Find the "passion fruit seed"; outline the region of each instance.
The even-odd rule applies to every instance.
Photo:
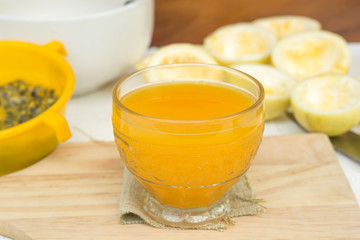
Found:
[[[38,86],[31,85],[21,80],[16,80],[0,87],[0,130],[6,129],[15,126],[31,119],[35,117],[47,109],[56,102],[58,98],[55,94],[55,91],[52,89],[47,89],[37,85]]]

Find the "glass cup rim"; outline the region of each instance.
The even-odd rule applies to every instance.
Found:
[[[114,103],[123,110],[131,114],[142,118],[149,119],[155,121],[161,122],[178,123],[197,123],[226,120],[245,114],[250,111],[257,108],[264,100],[265,96],[265,92],[263,87],[261,83],[257,79],[250,75],[242,71],[229,67],[221,65],[214,64],[196,63],[175,63],[171,64],[165,64],[147,67],[133,72],[119,79],[113,88],[112,93],[112,98]],[[159,118],[153,117],[139,113],[134,111],[122,104],[117,95],[117,90],[119,86],[123,81],[143,72],[156,69],[162,69],[170,66],[174,67],[213,67],[233,72],[237,74],[245,75],[247,77],[253,82],[254,82],[259,89],[259,96],[253,104],[249,107],[245,109],[235,113],[228,115],[220,117],[215,118],[192,120],[185,120],[169,119]]]

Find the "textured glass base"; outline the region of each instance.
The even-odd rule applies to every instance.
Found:
[[[152,218],[162,224],[174,227],[191,228],[206,225],[211,223],[224,217],[228,214],[230,209],[228,193],[224,195],[219,201],[208,207],[203,208],[183,209],[166,206],[159,203],[156,199],[152,197],[150,193],[146,192],[144,198],[144,203],[143,205],[145,210],[149,215]]]

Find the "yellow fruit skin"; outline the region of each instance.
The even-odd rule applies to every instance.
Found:
[[[215,59],[222,65],[226,66],[230,66],[240,64],[258,63],[261,64],[270,64],[270,56],[266,56],[257,60],[251,61],[244,61],[246,60],[238,61],[226,61],[220,58],[219,58],[212,53],[210,52]]]
[[[297,80],[299,82],[303,81],[309,78],[329,74],[347,74],[350,68],[351,64],[351,57],[350,50],[345,39],[341,36],[335,33],[323,30],[317,31],[311,31],[299,33],[290,36],[282,39],[274,48],[271,54],[271,64],[278,69],[289,74],[294,76]],[[326,68],[315,72],[297,73],[292,71],[282,63],[286,61],[281,59],[285,54],[280,50],[285,46],[292,46],[295,44],[294,41],[299,38],[308,39],[313,36],[320,36],[332,39],[335,48],[339,50],[340,54],[330,68]],[[297,61],[301,60],[303,55],[309,57],[309,53],[305,52],[300,52],[300,54],[295,54],[294,58]],[[296,66],[302,66],[298,61]],[[311,63],[309,66],[313,66]],[[325,60],[323,58],[323,63]]]
[[[320,30],[321,28],[321,23],[314,19],[308,17],[296,15],[284,15],[280,16],[276,16],[260,18],[253,21],[253,24],[258,25],[256,26],[264,27],[275,33],[279,39],[295,34],[307,31]],[[297,21],[300,24],[296,24]]]
[[[138,70],[148,67],[149,62],[152,56],[153,55],[149,55],[149,56],[144,57],[137,62],[135,64],[135,70]]]
[[[312,132],[321,132],[326,134],[329,136],[337,136],[342,134],[348,131],[357,124],[360,120],[360,106],[345,112],[341,112],[334,114],[329,115],[316,113],[300,107],[291,100],[291,105],[296,121],[305,129]]]
[[[250,63],[270,63],[270,57],[272,48],[274,47],[277,41],[276,35],[271,31],[262,27],[255,26],[254,24],[248,23],[238,23],[224,26],[219,28],[205,38],[203,44],[210,54],[222,65],[228,66],[237,64]],[[227,56],[221,51],[219,52],[215,47],[213,43],[213,39],[217,39],[216,41],[222,42],[223,47],[227,46],[227,47],[235,45],[248,47],[246,48],[250,49],[254,49],[255,44],[260,52],[239,53],[234,49],[230,49],[235,55],[231,56]],[[263,41],[257,38],[256,34],[260,36]],[[235,33],[229,36],[229,32]],[[243,38],[237,36],[245,36]],[[236,35],[236,33],[240,34],[241,35]]]
[[[236,65],[231,65],[230,67],[248,74],[261,82],[264,87],[265,93],[265,121],[269,121],[274,119],[280,116],[285,113],[290,104],[290,94],[291,90],[295,84],[295,80],[290,76],[274,68],[269,65],[259,64],[240,64]]]
[[[265,95],[265,121],[269,121],[274,119],[280,116],[285,113],[285,112],[288,108],[290,104],[290,102],[289,97],[278,97],[280,98],[274,97],[269,97]],[[226,77],[226,81],[235,85],[237,85],[237,81],[232,79],[231,76],[230,77]]]
[[[269,121],[274,119],[280,116],[285,113],[290,104],[289,98],[267,98],[265,95],[265,121]]]

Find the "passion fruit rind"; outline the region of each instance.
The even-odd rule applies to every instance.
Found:
[[[265,97],[265,121],[269,121],[279,117],[283,114],[284,114],[290,105],[290,103],[289,98],[273,97]]]
[[[294,116],[296,120],[302,127],[308,131],[315,132],[321,132],[326,134],[331,137],[332,136],[337,136],[345,133],[359,123],[360,119],[360,104],[354,108],[336,112],[337,113],[331,112],[333,113],[327,115],[325,111],[315,112],[310,109],[305,109],[293,103],[293,101],[291,98],[291,105]]]

